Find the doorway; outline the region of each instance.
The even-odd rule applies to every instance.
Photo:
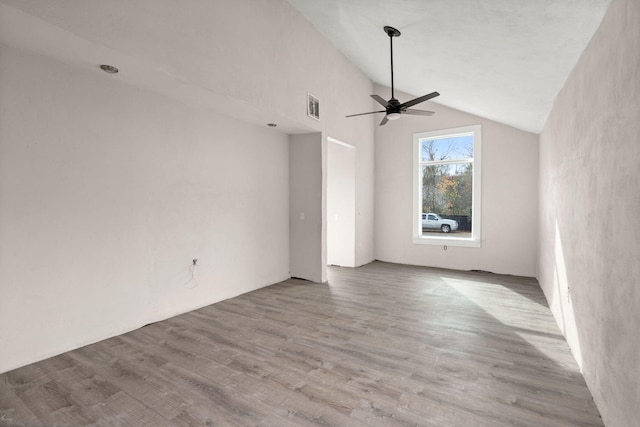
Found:
[[[345,143],[329,137],[327,147],[327,264],[349,267],[355,267],[355,147]]]

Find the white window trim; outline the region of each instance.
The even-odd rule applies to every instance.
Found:
[[[413,222],[413,243],[420,244],[441,245],[471,247],[481,247],[481,188],[481,159],[482,145],[481,124],[463,127],[416,133],[413,136]],[[474,134],[473,185],[472,208],[473,212],[472,223],[472,237],[438,236],[423,236],[421,216],[422,197],[420,173],[421,154],[420,139],[429,138],[442,138],[459,136],[463,134]]]

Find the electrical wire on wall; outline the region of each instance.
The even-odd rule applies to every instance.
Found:
[[[200,285],[196,277],[196,268],[201,266],[197,264],[198,260],[193,258],[191,266],[190,264],[189,267],[189,272],[190,276],[188,281],[184,285],[187,289],[191,289],[195,288]]]

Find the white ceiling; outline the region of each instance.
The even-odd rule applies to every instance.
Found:
[[[541,131],[557,95],[604,16],[611,0],[287,0],[375,83],[390,87],[389,38],[383,30],[385,24],[396,28],[403,34],[394,40],[394,80],[396,89],[418,97],[436,90],[442,94],[434,102],[536,133]],[[390,94],[385,92],[381,97],[388,99]]]
[[[390,87],[389,40],[382,27],[389,24],[403,33],[394,40],[395,89],[418,97],[437,90],[441,95],[434,102],[536,133],[541,131],[555,98],[602,19],[611,0],[287,0],[296,8],[328,39],[375,83]],[[225,112],[233,101],[223,100],[213,87],[194,83],[183,75],[185,70],[171,70],[156,66],[155,39],[137,30],[166,23],[150,12],[161,5],[167,11],[184,5],[167,0],[157,6],[156,0],[139,2],[88,0],[0,0],[0,39],[4,43],[55,57],[72,64],[94,68],[96,63],[110,62],[122,68],[118,79],[193,102],[211,106],[226,105]],[[266,123],[272,114],[244,104],[236,106],[245,119],[250,116],[258,123]],[[206,29],[207,15],[197,22],[187,13],[181,25]],[[279,129],[291,133],[301,132],[296,123],[279,118]],[[193,36],[182,44],[189,53],[198,54],[201,43]],[[207,11],[225,9],[226,2],[207,0]],[[169,37],[164,43],[180,44]],[[274,2],[273,8],[285,6],[280,2]],[[379,94],[388,100],[390,92]],[[244,4],[250,14],[250,2]]]

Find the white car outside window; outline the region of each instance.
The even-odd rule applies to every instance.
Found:
[[[434,213],[422,213],[422,228],[430,230],[439,230],[444,233],[448,233],[452,231],[456,231],[458,229],[458,225],[457,221],[448,219],[443,219],[438,215]]]

